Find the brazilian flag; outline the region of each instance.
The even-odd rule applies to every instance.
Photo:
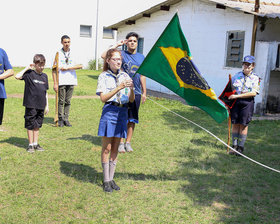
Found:
[[[223,105],[217,101],[217,97],[213,89],[208,84],[206,80],[202,76],[192,60],[190,51],[186,40],[181,28],[177,13],[176,13],[155,44],[152,48],[143,62],[137,71],[137,73],[141,74],[154,80],[163,85],[186,100],[187,103],[192,106],[196,106],[208,113],[213,119],[219,123],[228,118],[228,112],[224,105]]]

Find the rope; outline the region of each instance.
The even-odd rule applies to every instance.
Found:
[[[172,113],[181,118],[198,127],[206,132],[215,138],[227,147],[234,151],[236,153],[250,161],[259,165],[263,167],[278,173],[280,173],[280,171],[276,169],[272,168],[257,161],[250,158],[236,150],[227,144],[218,137],[203,127],[188,119],[173,111],[160,104],[149,97],[147,97],[148,99],[152,101],[159,106]],[[142,94],[136,91],[138,93],[142,95]]]

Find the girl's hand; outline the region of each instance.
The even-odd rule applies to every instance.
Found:
[[[124,81],[118,86],[120,90],[126,88],[126,87],[133,88],[133,81],[131,80],[126,80]]]

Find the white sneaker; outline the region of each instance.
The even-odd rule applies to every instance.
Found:
[[[125,149],[124,144],[122,141],[119,145],[118,150],[119,153],[125,153],[126,152]]]
[[[133,152],[133,150],[130,144],[131,143],[126,143],[125,148],[126,151],[129,152]]]

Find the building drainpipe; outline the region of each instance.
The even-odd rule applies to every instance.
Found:
[[[99,0],[97,0],[97,4],[96,19],[96,35],[95,39],[96,37],[95,46],[95,56],[96,66],[96,70],[98,70],[98,64],[99,66],[98,57],[98,38],[99,20],[98,22],[99,18]]]
[[[253,55],[254,57],[255,52],[256,36],[257,30],[258,20],[258,16],[256,15],[254,15],[253,29],[252,34],[251,49],[251,55]],[[255,10],[253,10],[257,13],[259,12],[260,4],[260,0],[255,0]]]

